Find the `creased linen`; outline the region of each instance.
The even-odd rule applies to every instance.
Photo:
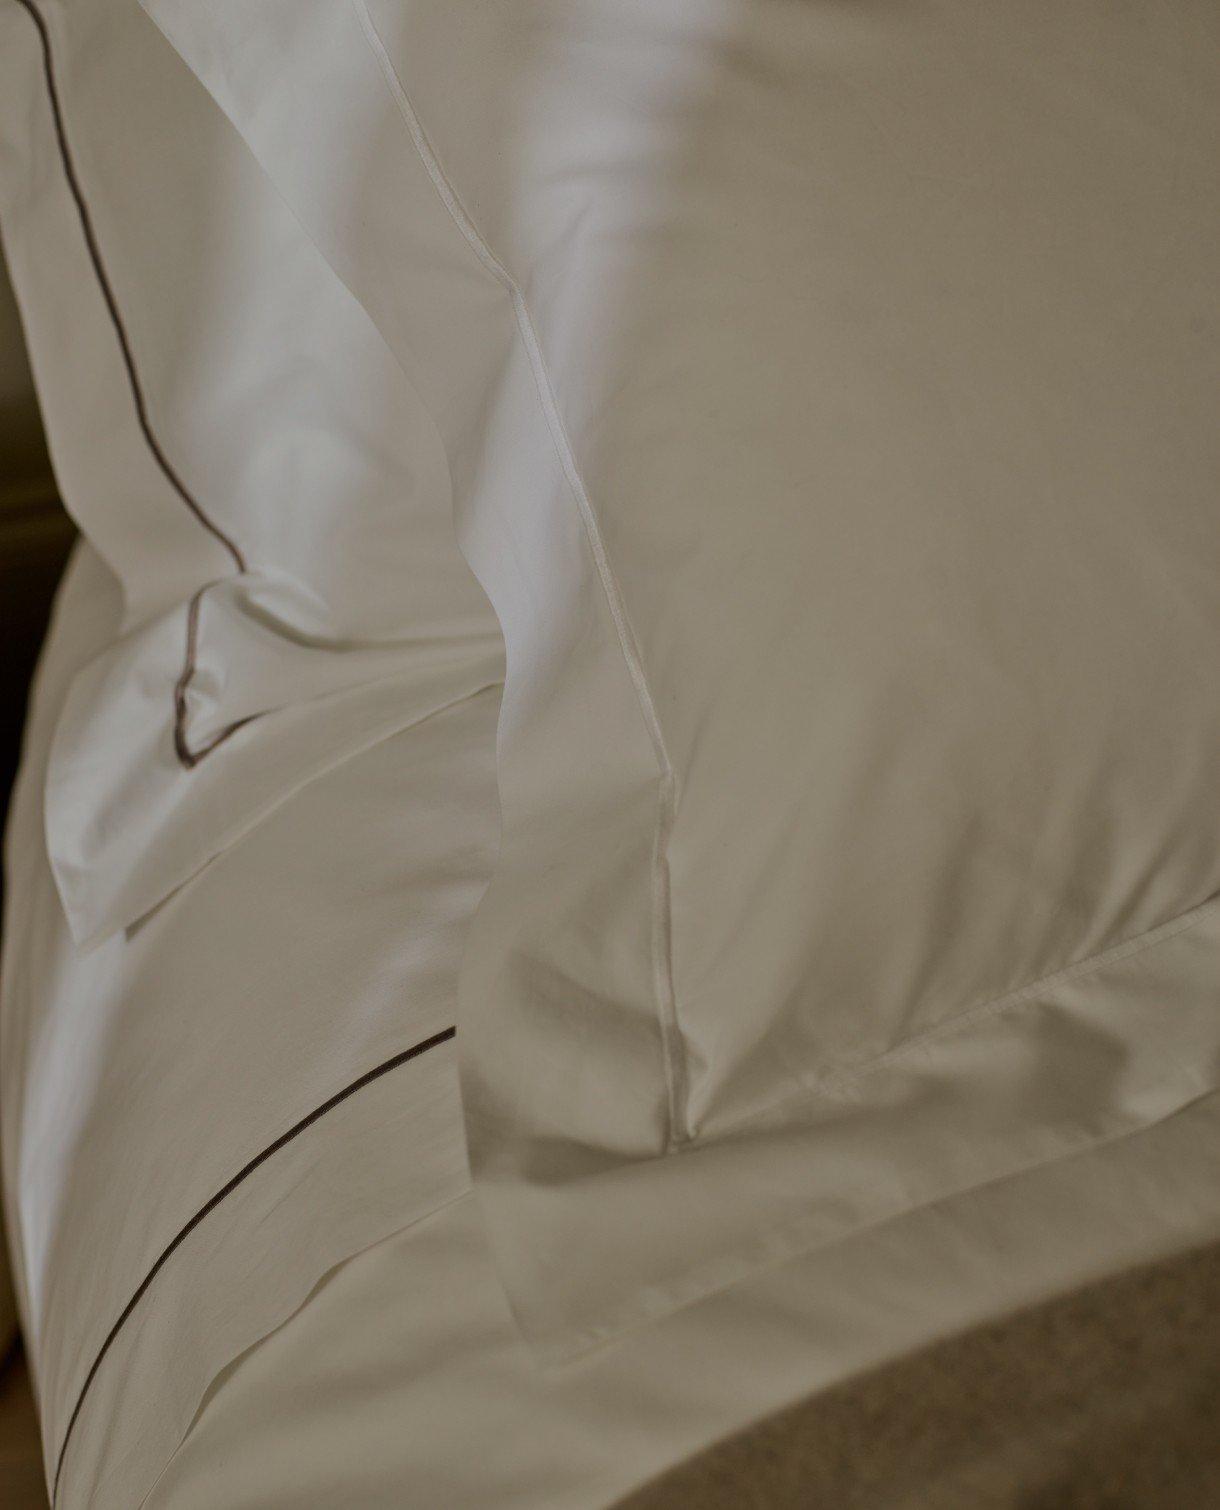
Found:
[[[133,0],[78,6],[50,0],[0,5],[0,221],[65,506],[120,581],[124,600],[118,625],[77,674],[52,751],[46,796],[50,863],[76,940],[94,943],[135,921],[306,782],[379,739],[502,679],[503,648],[494,615],[455,546],[445,452],[412,386],[363,311],[333,275],[218,108]]]
[[[446,1505],[519,1503],[554,1509],[603,1503],[754,1416],[928,1340],[1131,1263],[1185,1249],[1220,1233],[1219,1098],[1214,1094],[1147,1128],[927,1206],[755,1275],[594,1351],[552,1378],[538,1368],[509,1311],[467,1170],[455,1054],[451,1042],[366,1086],[258,1166],[179,1245],[115,1337],[85,1397],[58,1476],[60,1506],[112,1506],[264,1503],[267,1498],[400,1504],[404,1479]],[[131,933],[83,956],[68,935],[39,843],[38,793],[47,737],[73,666],[117,609],[116,585],[87,546],[70,567],[44,660],[9,840],[0,1083],[6,1189],[28,1344],[36,1370],[51,1477],[81,1380],[110,1326],[169,1238],[236,1171],[355,1072],[443,1024],[452,1012],[466,922],[494,859],[494,692],[384,742],[312,783]],[[393,1233],[316,1292],[327,1269]]]
[[[1220,1099],[1213,1095],[1133,1137],[965,1194],[747,1279],[588,1355],[550,1379],[537,1369],[505,1305],[474,1198],[468,1196],[338,1268],[295,1316],[219,1378],[148,1500],[149,1510],[250,1510],[270,1504],[356,1504],[363,1510],[397,1510],[408,1482],[417,1501],[451,1510],[589,1510],[614,1504],[666,1463],[675,1463],[788,1400],[807,1399],[815,1423],[821,1393],[925,1344],[1165,1252],[1183,1251],[1215,1230],[1216,1198],[1198,1204],[1220,1137]],[[766,1505],[745,1477],[723,1503]],[[1034,1494],[1047,1477],[1027,1462],[1018,1487]],[[1034,1399],[1062,1398],[1063,1387],[1034,1382]],[[890,1425],[872,1418],[866,1428],[887,1439]]]
[[[1220,628],[1215,428],[1217,20],[1207,3],[979,8],[952,0],[878,11],[792,4],[290,3],[143,1],[231,118],[418,387],[448,453],[462,548],[496,608],[509,656],[498,760],[505,841],[467,951],[460,1010],[464,1108],[474,1174],[514,1313],[543,1356],[558,1359],[793,1252],[1165,1116],[1215,1083],[1220,1023],[1214,1008],[1220,857],[1213,839],[1220,701],[1201,675]]]
[[[492,688],[372,746],[305,786],[133,929],[84,950],[71,939],[48,866],[39,808],[49,739],[74,670],[122,608],[117,582],[85,541],[70,563],[43,658],[7,836],[0,1075],[6,1208],[27,1349],[35,1376],[47,1468],[60,1510],[137,1505],[182,1435],[214,1374],[298,1307],[329,1267],[461,1195],[469,1186],[451,1038],[369,1081],[276,1149],[277,1140],[377,1068],[452,1028],[462,936],[494,861],[497,830],[493,748],[499,690]]]

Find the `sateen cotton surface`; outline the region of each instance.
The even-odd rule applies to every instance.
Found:
[[[450,454],[460,539],[505,632],[509,665],[498,757],[504,846],[467,952],[461,1009],[464,1100],[473,1166],[516,1315],[544,1353],[560,1357],[763,1264],[925,1201],[1132,1129],[1208,1088],[1216,1072],[1218,699],[1202,673],[1220,630],[1215,474],[1217,14],[1209,4],[979,7],[944,2],[878,10],[796,3],[262,5],[147,0],[147,7],[214,94],[417,385]]]
[[[77,673],[62,713],[47,780],[46,818],[51,865],[75,938],[101,939],[139,918],[303,783],[356,750],[502,677],[502,641],[492,612],[454,545],[448,467],[433,425],[368,318],[330,271],[216,106],[134,3],[23,5],[6,0],[0,12],[0,220],[64,504],[122,586],[120,625]]]
[[[55,1505],[132,1510],[172,1453],[217,1371],[298,1307],[331,1266],[462,1195],[469,1187],[456,1082],[447,1043],[367,1084],[281,1148],[219,1201],[162,1263],[165,1251],[252,1160],[357,1079],[452,1025],[461,938],[495,857],[494,732],[499,694],[493,688],[391,737],[305,786],[135,928],[87,949],[73,942],[56,894],[41,833],[41,788],[50,734],[72,676],[113,629],[122,605],[114,578],[87,545],[70,566],[40,674],[7,841],[3,1030],[0,1052],[6,1206],[25,1338],[36,1383],[49,1483],[57,1484]],[[150,1287],[107,1342],[136,1291],[156,1269]]]
[[[963,1304],[930,1307],[927,1334],[1143,1253],[1127,1227],[1129,1195],[1151,1254],[1212,1232],[1220,865],[1216,843],[1220,525],[1215,494],[1217,17],[1206,1],[854,8],[780,0],[477,0],[107,0],[94,6],[0,0],[0,217],[64,497],[88,537],[43,678],[10,844],[3,1064],[6,1180],[27,1327],[62,1504],[129,1505],[148,1490],[219,1369],[288,1316],[335,1263],[433,1216],[490,1318],[478,1346],[528,1368],[645,1369],[735,1290],[746,1316],[772,1271],[850,1288],[863,1315],[899,1273],[915,1298],[938,1260],[916,1234],[950,1205],[966,1214],[945,1255]],[[249,1160],[365,1070],[456,1023],[461,1093],[447,1047],[369,1085],[265,1163],[191,1231],[93,1369],[116,1318],[172,1238]],[[920,1329],[828,1342],[812,1322],[806,1351],[768,1354],[744,1415],[913,1340]],[[638,1446],[641,1474],[736,1422],[722,1396]],[[1045,1266],[1009,1242],[988,1190],[1044,1190]],[[422,1354],[463,1332],[457,1292],[418,1342]]]
[[[118,616],[116,583],[86,547],[70,567],[43,664],[9,836],[2,1054],[6,1198],[28,1349],[36,1375],[48,1468],[59,1506],[109,1510],[273,1503],[399,1505],[408,1481],[427,1503],[559,1510],[603,1504],[755,1416],[934,1338],[1119,1268],[1212,1240],[1220,1233],[1220,1098],[1213,1094],[1138,1132],[940,1202],[762,1271],[554,1371],[540,1369],[509,1308],[466,1161],[456,1058],[452,1041],[365,1086],[268,1159],[196,1224],[160,1269],[96,1370],[65,1450],[66,1427],[103,1340],[168,1243],[254,1156],[359,1075],[451,1021],[467,926],[495,857],[494,691],[384,741],[311,782],[125,937],[85,952],[71,940],[39,840],[39,794],[48,738],[70,677]]]
[[[296,1316],[222,1375],[148,1500],[149,1510],[251,1510],[267,1504],[358,1504],[364,1510],[397,1510],[408,1484],[416,1501],[457,1510],[606,1507],[672,1462],[788,1400],[803,1397],[987,1317],[1097,1276],[1097,1265],[1132,1263],[1203,1233],[1186,1193],[1200,1179],[1220,1133],[1220,1099],[1213,1096],[1131,1139],[967,1194],[745,1280],[603,1348],[551,1379],[536,1368],[506,1306],[472,1195],[338,1267]],[[1132,1206],[1135,1197],[1158,1215],[1151,1222]],[[1186,1225],[1162,1226],[1171,1207]],[[408,1287],[419,1303],[401,1304]]]

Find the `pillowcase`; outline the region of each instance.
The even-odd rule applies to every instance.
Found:
[[[107,0],[85,7],[48,0],[20,0],[0,15],[0,220],[65,505],[123,585],[124,625],[74,682],[61,719],[48,776],[47,837],[55,876],[77,941],[97,938],[135,920],[304,781],[369,743],[502,678],[502,645],[496,621],[454,541],[446,455],[420,398],[363,311],[326,265],[221,112],[134,0]]]
[[[500,618],[509,662],[499,748],[504,847],[465,960],[459,1033],[470,1158],[509,1300],[541,1357],[559,1360],[786,1255],[1165,1117],[1215,1083],[1220,695],[1204,671],[1220,635],[1212,150],[1219,101],[1215,12],[1205,4],[987,8],[957,0],[882,10],[788,4],[365,0],[143,0],[230,117],[415,383],[448,455],[461,544]]]

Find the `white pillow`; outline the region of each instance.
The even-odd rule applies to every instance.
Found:
[[[29,344],[59,485],[69,510],[123,584],[123,632],[77,677],[60,724],[48,782],[48,842],[58,884],[77,940],[98,937],[134,920],[301,783],[349,753],[503,676],[500,631],[454,540],[446,456],[421,399],[359,306],[329,269],[213,101],[133,0],[77,5],[25,0],[0,14],[0,223]]]
[[[467,956],[459,1030],[470,1153],[502,1274],[522,1327],[546,1357],[564,1356],[787,1254],[1164,1117],[1216,1082],[1220,692],[1208,668],[1220,636],[1220,519],[1216,510],[1214,137],[1220,105],[1215,9],[1204,2],[838,7],[790,3],[423,0],[143,0],[224,108],[413,380],[446,448],[463,549],[498,611],[509,659],[499,747],[504,849]]]

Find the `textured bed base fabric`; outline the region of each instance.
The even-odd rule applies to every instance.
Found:
[[[684,1463],[620,1502],[617,1510],[804,1510],[813,1505],[854,1510],[1098,1510],[1102,1506],[1165,1510],[1220,1504],[1220,1247],[1214,1246],[1141,1268],[956,1338],[797,1404]]]
[[[1137,1137],[944,1203],[742,1283],[545,1376],[511,1323],[474,1198],[466,1198],[339,1266],[292,1319],[222,1373],[147,1503],[151,1510],[326,1510],[339,1505],[384,1510],[408,1505],[450,1510],[588,1510],[612,1504],[675,1464],[696,1464],[663,1506],[865,1506],[933,1510],[899,1475],[904,1465],[931,1490],[971,1492],[989,1467],[1006,1477],[1012,1499],[947,1499],[956,1510],[988,1504],[1062,1506],[1045,1469],[1057,1449],[1066,1473],[1077,1430],[1097,1434],[1116,1429],[1125,1397],[1131,1424],[1156,1428],[1153,1412],[1176,1394],[1184,1408],[1215,1379],[1214,1267],[1195,1263],[1090,1291],[1097,1277],[1220,1237],[1216,1211],[1197,1199],[1202,1165],[1220,1152],[1220,1098],[1209,1098]],[[755,1496],[738,1480],[720,1485],[718,1448],[701,1468],[699,1451],[803,1398],[799,1440],[778,1442],[764,1426]],[[897,1357],[1076,1288],[1075,1298],[887,1369]],[[870,1476],[851,1452],[875,1438],[877,1470]],[[814,1467],[813,1492],[776,1500]],[[1211,1338],[1183,1338],[1194,1317]],[[731,1464],[744,1463],[750,1450],[727,1446]],[[943,1439],[923,1430],[943,1414]],[[926,1389],[925,1401],[907,1400],[908,1386]],[[966,1427],[988,1427],[971,1448]],[[818,1436],[822,1400],[829,1425]],[[914,1497],[886,1499],[892,1487]],[[1163,1335],[1146,1322],[1159,1313]]]

